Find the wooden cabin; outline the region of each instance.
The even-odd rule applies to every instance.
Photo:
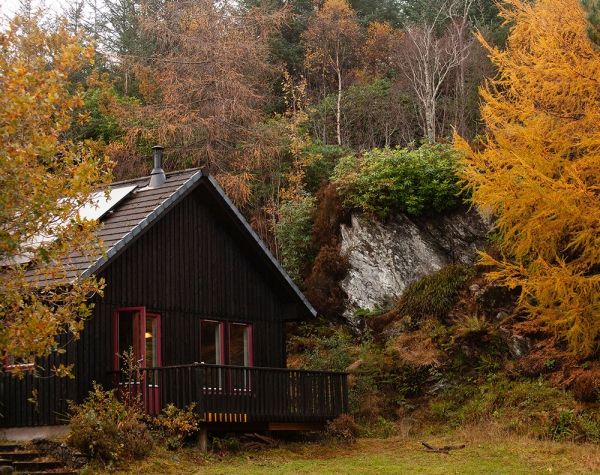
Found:
[[[84,276],[94,274],[106,282],[104,297],[93,297],[94,309],[78,341],[68,341],[68,335],[58,336],[67,352],[38,361],[43,377],[27,375],[21,380],[7,372],[0,374],[0,428],[64,425],[69,401],[81,402],[88,394],[95,380],[106,388],[135,388],[148,414],[158,414],[168,403],[183,408],[193,403],[203,422],[203,428],[235,430],[286,429],[313,429],[347,411],[347,381],[344,373],[286,369],[286,322],[312,318],[315,311],[211,176],[199,169],[165,174],[156,162],[152,177],[112,184],[110,204],[101,210],[99,235],[104,241],[106,256],[91,264],[84,258],[75,262],[77,273]],[[133,380],[122,372],[120,354],[132,347],[142,372]],[[50,367],[74,364],[74,379],[50,377]],[[37,406],[28,401],[37,390]]]

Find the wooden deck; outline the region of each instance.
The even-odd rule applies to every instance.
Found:
[[[223,365],[193,364],[143,369],[138,377],[128,379],[123,373],[113,372],[113,384],[120,392],[139,395],[145,412],[152,415],[159,414],[169,403],[181,409],[194,403],[194,409],[204,424],[222,427],[235,425],[242,429],[246,426],[258,426],[277,429],[308,427],[315,424],[323,424],[348,411],[347,373],[271,368],[227,366]]]

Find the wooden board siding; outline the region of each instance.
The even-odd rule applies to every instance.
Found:
[[[190,364],[199,361],[199,325],[202,318],[253,324],[253,362],[255,366],[285,367],[285,318],[289,318],[298,312],[296,305],[241,239],[237,239],[231,224],[226,221],[210,196],[198,187],[183,199],[140,237],[111,261],[99,274],[107,283],[104,298],[93,298],[96,306],[79,341],[66,344],[66,354],[51,357],[39,363],[48,371],[54,364],[74,364],[75,380],[55,378],[38,379],[27,376],[20,381],[8,374],[0,375],[0,427],[47,425],[64,422],[68,399],[81,402],[92,388],[92,381],[98,381],[108,388],[111,382],[107,372],[112,370],[113,358],[112,313],[115,308],[144,305],[147,311],[162,314],[162,365]],[[40,411],[36,412],[33,404],[26,402],[33,389],[37,389]]]

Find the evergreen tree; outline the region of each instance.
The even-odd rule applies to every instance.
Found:
[[[580,0],[580,3],[587,13],[586,18],[589,23],[587,30],[588,35],[591,41],[596,44],[600,46],[600,1],[596,0]]]

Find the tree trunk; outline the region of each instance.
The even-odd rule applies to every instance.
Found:
[[[337,136],[337,140],[339,147],[342,144],[341,139],[341,107],[342,85],[342,78],[341,69],[339,63],[339,57],[340,56],[336,55],[336,61],[338,81],[338,88],[337,105],[336,116]]]

